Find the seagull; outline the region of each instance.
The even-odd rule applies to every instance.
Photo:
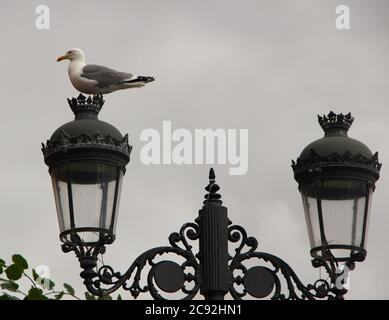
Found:
[[[85,55],[81,49],[74,48],[68,51],[57,59],[57,63],[64,60],[70,60],[68,71],[69,77],[72,84],[77,90],[85,94],[101,95],[111,93],[118,90],[133,88],[139,88],[144,86],[148,83],[154,81],[154,77],[142,76],[138,76],[132,73],[120,72],[104,66],[91,64],[86,64],[85,59]]]

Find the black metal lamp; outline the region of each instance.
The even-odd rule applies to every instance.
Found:
[[[45,162],[48,166],[52,181],[60,230],[60,238],[62,242],[77,245],[97,246],[97,244],[108,244],[114,241],[115,228],[119,204],[122,178],[125,172],[125,167],[130,158],[131,147],[128,143],[128,135],[124,136],[113,126],[98,119],[98,115],[104,103],[102,96],[96,96],[87,98],[81,94],[78,98],[68,99],[69,104],[75,115],[75,120],[67,123],[58,128],[42,148],[44,154]]]
[[[351,115],[336,114],[332,111],[326,116],[318,116],[318,121],[325,133],[324,137],[313,142],[304,149],[297,161],[292,163],[295,178],[299,185],[299,189],[302,195],[303,204],[311,247],[311,255],[315,258],[321,258],[327,261],[333,260],[337,262],[362,261],[366,258],[366,243],[371,197],[375,187],[375,183],[378,179],[381,165],[378,161],[378,153],[373,154],[366,145],[359,141],[348,137],[347,132],[354,119]]]

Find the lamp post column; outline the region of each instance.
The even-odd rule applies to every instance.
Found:
[[[200,289],[206,300],[223,300],[225,295],[228,291],[231,279],[228,264],[228,226],[229,222],[227,214],[227,208],[222,205],[221,196],[217,192],[220,188],[215,182],[215,175],[213,169],[211,169],[209,178],[210,182],[206,189],[208,192],[205,196],[203,208],[199,212],[198,223],[200,228],[199,245],[199,255],[201,275],[200,276]]]

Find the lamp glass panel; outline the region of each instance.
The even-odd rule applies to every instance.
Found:
[[[60,232],[63,232],[70,229],[70,220],[69,205],[69,201],[67,189],[67,185],[66,181],[57,180],[52,173],[52,182],[55,200],[58,220],[59,224]]]
[[[82,240],[88,243],[98,241],[102,231],[107,232],[115,232],[116,222],[111,220],[114,213],[116,221],[120,195],[121,183],[123,172],[115,166],[103,163],[79,161],[56,167],[52,172],[52,178],[60,230],[62,232],[70,230],[74,227]],[[85,230],[85,228],[95,228],[95,230]],[[117,189],[117,198],[115,199],[116,187]]]
[[[366,183],[350,180],[320,180],[304,185],[301,189],[303,203],[311,248],[315,248],[327,245],[344,246],[351,246],[365,249],[372,190]],[[350,254],[350,249],[334,248],[330,251],[337,257],[348,257]]]

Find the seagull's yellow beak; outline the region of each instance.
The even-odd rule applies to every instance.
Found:
[[[57,58],[57,62],[64,61],[62,60],[68,59],[68,56],[66,55],[62,55],[64,56],[61,56]]]

